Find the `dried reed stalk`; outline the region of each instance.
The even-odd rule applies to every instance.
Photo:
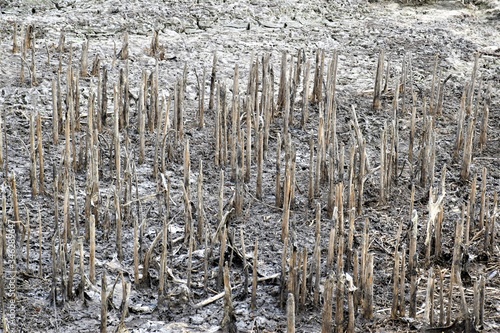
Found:
[[[482,181],[481,194],[481,198],[479,220],[479,230],[481,230],[484,228],[486,219],[487,210],[486,199],[487,179],[487,171],[486,167],[483,167],[482,172]]]
[[[217,60],[218,62],[217,54],[218,53],[214,52],[213,57],[213,61],[211,74],[210,79],[210,89],[209,104],[208,109],[213,110],[214,108],[214,101],[217,78],[216,73],[217,75]]]
[[[185,224],[184,241],[187,244],[192,233],[192,217],[191,198],[190,179],[191,169],[190,154],[189,139],[187,139],[184,146],[183,183],[183,188],[184,196],[183,194],[184,202],[184,220]]]
[[[365,272],[365,285],[366,287],[364,295],[365,298],[363,304],[364,309],[363,314],[365,318],[370,320],[373,319],[373,268],[374,254],[370,252],[367,256],[366,265],[364,272]]]
[[[295,302],[293,293],[288,293],[286,310],[287,322],[287,333],[295,333]]]
[[[204,117],[205,109],[205,92],[206,72],[206,67],[203,67],[203,72],[201,81],[199,83],[199,97],[198,118],[198,127],[199,129],[203,129],[205,125]]]
[[[314,288],[314,304],[316,307],[319,306],[320,287],[321,273],[321,243],[320,245],[321,237],[321,205],[318,201],[316,204],[316,220],[315,235],[314,258],[314,264],[313,262],[314,270],[315,281]]]
[[[382,86],[384,61],[384,50],[381,50],[379,54],[378,62],[375,79],[374,94],[373,102],[371,107],[375,110],[379,110],[382,108],[381,101]]]
[[[106,333],[107,331],[107,314],[108,308],[107,310],[108,303],[106,285],[106,273],[104,270],[101,279],[101,313],[100,328],[100,332],[102,333]]]
[[[310,70],[311,64],[310,59],[308,59],[304,68],[303,84],[302,97],[302,111],[301,126],[304,131],[307,124],[309,116],[309,84]]]
[[[89,39],[85,39],[87,40],[82,43],[81,66],[80,75],[82,77],[87,77],[89,73],[88,72],[88,55],[89,43]]]
[[[251,309],[254,310],[256,309],[257,303],[256,305],[257,291],[258,270],[258,239],[256,239],[255,242],[254,246],[253,261],[252,284],[251,305]]]
[[[427,287],[426,291],[425,308],[424,318],[431,328],[432,327],[434,326],[434,276],[433,267],[430,267],[428,271]]]
[[[230,283],[229,274],[229,270],[227,262],[224,267],[224,273],[223,271],[224,279],[224,307],[223,305],[224,312],[224,316],[221,325],[223,333],[236,333],[237,331],[236,321],[236,317],[232,299],[232,289]]]
[[[96,279],[95,263],[96,243],[96,231],[95,220],[93,215],[90,216],[89,230],[90,248],[89,253],[90,251],[89,258],[89,278],[91,283],[95,285]]]
[[[276,207],[283,207],[283,198],[284,200],[281,178],[281,148],[282,142],[280,133],[277,133],[277,137],[276,158],[276,171],[275,192],[275,203]]]
[[[325,285],[323,294],[324,304],[322,314],[322,326],[321,333],[327,333],[332,332],[334,328],[332,317],[333,307],[333,297],[334,287],[335,283],[333,274],[330,274],[327,280]]]

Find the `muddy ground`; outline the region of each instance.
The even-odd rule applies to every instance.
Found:
[[[154,72],[156,61],[150,51],[152,33],[157,30],[163,55],[158,58],[160,97],[172,97],[176,82],[186,73],[184,130],[191,147],[191,200],[196,207],[199,160],[203,160],[205,215],[208,235],[213,235],[218,224],[218,200],[221,167],[214,164],[214,111],[208,109],[209,86],[213,55],[217,52],[217,79],[232,88],[235,64],[239,65],[240,100],[245,99],[252,56],[270,55],[277,93],[282,51],[289,54],[289,64],[295,64],[299,50],[312,62],[311,89],[317,49],[326,50],[326,65],[338,51],[337,102],[337,133],[346,150],[344,184],[348,181],[349,151],[356,143],[351,124],[351,105],[355,107],[373,172],[366,177],[363,213],[355,218],[354,247],[360,251],[364,220],[370,219],[370,252],[375,254],[374,299],[374,319],[366,320],[360,310],[356,315],[356,332],[418,331],[428,325],[424,317],[427,268],[424,263],[429,184],[438,189],[443,165],[447,165],[443,231],[443,256],[432,259],[431,266],[445,275],[445,294],[449,285],[455,229],[463,204],[469,202],[472,179],[477,175],[476,210],[473,214],[466,270],[472,279],[465,284],[465,296],[470,312],[473,304],[473,284],[483,275],[485,280],[484,332],[496,332],[500,328],[499,257],[497,242],[485,252],[482,232],[477,227],[482,185],[485,181],[489,220],[496,221],[493,198],[500,186],[500,106],[500,6],[495,1],[417,3],[341,1],[127,1],[21,1],[20,5],[0,0],[0,109],[4,131],[4,163],[0,168],[0,180],[5,198],[4,231],[15,220],[10,176],[15,175],[21,222],[32,230],[17,238],[16,298],[4,297],[4,309],[14,299],[16,319],[6,318],[12,332],[95,332],[99,329],[101,276],[106,271],[108,293],[117,282],[108,315],[108,331],[117,331],[122,313],[120,305],[123,292],[120,273],[131,286],[127,316],[121,329],[136,332],[218,332],[223,316],[222,298],[198,309],[194,305],[222,291],[217,285],[220,244],[216,242],[209,257],[208,288],[203,289],[205,244],[194,245],[191,289],[186,286],[188,248],[184,242],[183,141],[172,145],[173,155],[166,160],[165,177],[171,180],[168,259],[169,273],[164,297],[158,297],[161,241],[153,249],[149,284],[135,285],[133,267],[134,221],[141,219],[141,259],[163,227],[166,209],[161,178],[152,176],[156,133],[146,133],[146,162],[138,164],[137,110],[141,72]],[[127,61],[115,57],[122,47],[125,31],[129,36],[130,126],[128,130],[130,151],[121,150],[122,161],[131,153],[137,176],[129,202],[119,193],[121,205],[132,207],[123,222],[124,260],[118,260],[115,238],[115,173],[111,151],[113,121],[108,121],[99,138],[101,157],[97,233],[97,280],[94,286],[88,282],[89,244],[83,240],[86,283],[83,302],[78,290],[74,300],[63,300],[61,285],[67,266],[56,267],[56,301],[51,292],[54,271],[52,241],[59,247],[62,228],[64,193],[59,192],[58,225],[55,220],[53,174],[61,175],[64,135],[57,146],[52,141],[52,83],[61,62],[63,93],[66,89],[66,73],[71,53],[73,68],[79,68],[82,42],[89,40],[89,63],[98,55],[101,67],[108,68],[108,111],[113,115],[113,87]],[[399,95],[399,180],[391,186],[386,204],[379,201],[380,136],[386,122],[391,122],[395,85],[405,58],[411,57],[411,74],[406,87],[416,93],[417,137],[413,154],[418,157],[422,141],[424,99],[429,103],[435,58],[443,78],[451,75],[444,88],[443,114],[435,116],[435,178],[421,187],[418,172],[410,173],[408,146],[412,102],[407,92],[404,104]],[[241,250],[240,233],[243,229],[247,255],[252,259],[255,240],[259,240],[259,275],[264,278],[281,273],[281,229],[282,209],[275,207],[275,164],[278,132],[283,137],[283,114],[275,114],[264,163],[262,200],[255,199],[257,165],[252,161],[251,178],[244,186],[243,215],[231,218],[227,230],[235,235],[234,247]],[[315,206],[308,203],[309,135],[317,139],[318,106],[311,102],[309,123],[301,128],[302,74],[293,106],[294,121],[290,131],[297,155],[295,200],[290,217],[299,251],[305,250],[313,258]],[[410,197],[412,178],[416,184],[415,208],[419,216],[417,318],[391,319],[393,259],[398,226],[402,223],[404,236],[410,231]],[[243,332],[285,332],[286,316],[279,303],[279,279],[268,279],[257,286],[257,310],[251,310],[249,297],[243,299],[244,270],[236,258],[230,268],[237,328]],[[475,52],[480,52],[475,93],[486,97],[473,103],[480,120],[485,106],[490,106],[487,145],[481,149],[475,139],[470,178],[460,180],[461,160],[453,157],[462,92],[472,75]],[[29,118],[35,111],[42,115],[45,182],[46,194],[32,196],[30,181]],[[37,85],[32,86],[27,68],[21,82],[21,54],[12,54],[14,23],[19,24],[19,45],[28,24],[34,26]],[[85,232],[86,170],[77,170],[67,215],[81,238]],[[378,55],[382,48],[390,65],[387,90],[380,111],[372,111],[373,88]],[[297,313],[296,326],[299,332],[321,331],[322,309],[314,306],[311,292],[304,307]],[[327,277],[326,258],[330,228],[336,223],[325,216],[328,184],[324,184],[315,199],[322,206],[322,266],[321,293]],[[82,131],[73,139],[85,143],[89,94],[96,90],[98,78],[79,78]],[[208,69],[205,84],[205,128],[198,129],[199,83],[204,68]],[[236,188],[227,165],[224,186],[224,204],[230,202]],[[461,317],[459,292],[455,286],[451,321]],[[82,278],[77,268],[74,280],[75,291]],[[58,50],[61,33],[65,35],[64,52]],[[484,167],[488,169],[486,181],[481,175]],[[26,57],[26,65],[31,63],[31,50]],[[201,212],[194,210],[195,222]],[[79,263],[79,249],[74,260]],[[122,148],[126,139],[122,131]]]

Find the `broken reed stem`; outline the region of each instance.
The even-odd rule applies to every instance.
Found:
[[[283,205],[282,225],[282,229],[281,240],[283,241],[288,238],[289,232],[289,227],[290,209],[292,197],[292,184],[291,165],[291,161],[287,161],[287,168],[285,176],[284,192]],[[289,150],[289,147],[286,148]],[[286,153],[289,155],[289,152]]]
[[[253,266],[252,279],[253,277],[252,284],[251,305],[251,310],[253,311],[255,310],[257,305],[256,302],[257,290],[258,270],[258,239],[255,240],[255,241],[253,257]]]
[[[100,94],[101,98],[100,100],[101,102],[98,109],[98,114],[97,118],[98,130],[100,132],[102,131],[102,127],[105,127],[106,125],[108,107],[107,88],[107,83],[108,71],[107,67],[103,67],[102,75],[102,79],[100,81],[101,85]]]
[[[188,243],[188,256],[187,273],[186,284],[188,288],[191,288],[192,276],[192,256],[194,244],[194,241],[193,228],[190,228],[190,231]]]
[[[19,52],[19,46],[17,40],[18,26],[17,22],[13,22],[13,42],[12,53],[15,54]]]
[[[497,213],[498,201],[498,192],[495,192],[493,202],[493,207],[489,223],[489,237],[488,241],[485,245],[485,250],[488,251],[492,251],[493,249],[493,245],[495,244],[496,236],[496,227],[495,229]]]
[[[205,226],[204,227],[205,221],[204,202],[203,181],[204,177],[203,176],[203,162],[200,157],[199,168],[199,172],[197,182],[197,188],[198,208],[197,206],[198,214],[198,220],[197,231],[198,241],[201,243],[203,239]]]
[[[435,56],[432,78],[431,89],[430,94],[430,98],[429,111],[432,116],[436,113],[435,100],[435,94],[436,78],[438,82],[440,78],[437,78],[437,69],[439,60],[439,56],[437,53]]]
[[[285,108],[286,101],[287,77],[287,56],[288,56],[286,51],[282,51],[281,63],[280,78],[278,95],[277,106],[278,110],[284,110]],[[287,126],[286,121],[284,123],[285,127]],[[287,133],[285,130],[285,134]]]
[[[129,55],[129,36],[127,31],[125,31],[123,38],[123,43],[121,51],[120,50],[119,55],[121,60],[125,60],[128,59]]]
[[[469,179],[470,171],[470,166],[472,162],[473,158],[473,147],[475,127],[475,116],[470,116],[469,121],[465,138],[462,163],[461,172],[460,176],[462,181],[465,181]]]
[[[256,198],[260,200],[262,200],[262,192],[263,172],[264,165],[263,161],[264,157],[263,144],[263,131],[262,126],[259,125],[258,136],[257,157],[257,171],[256,192]]]
[[[323,103],[319,103],[318,108],[319,106],[319,118],[318,135],[317,142],[318,140],[318,145],[316,157],[315,172],[315,185],[314,183],[315,196],[318,197],[321,195],[321,183],[322,169],[321,167],[323,162],[322,157],[323,159],[323,151],[324,143],[323,145],[324,135],[324,122],[323,107]]]
[[[441,186],[441,190],[438,198],[434,199],[433,187],[431,186],[429,189],[428,216],[426,235],[424,243],[426,247],[426,266],[430,265],[432,242],[433,234],[435,233],[436,223],[441,210],[443,209],[443,203],[445,196],[446,192],[445,188],[446,172],[446,164],[444,164],[442,171]]]
[[[35,52],[35,46],[34,33],[31,34],[33,34],[32,39],[33,39],[32,43],[31,52],[31,59],[30,76],[31,74],[30,81],[31,87],[37,86],[38,84],[36,74]]]
[[[324,62],[325,54],[324,50],[320,49],[317,49],[316,54],[316,62],[314,82],[313,91],[313,103],[318,103],[322,101],[324,99],[322,98],[323,92],[323,82]]]
[[[210,89],[209,104],[208,108],[213,111],[214,107],[215,88],[216,80],[217,65],[218,57],[217,59],[217,54],[214,50],[212,69],[210,79]]]
[[[22,45],[21,48],[21,54],[20,61],[21,59],[20,77],[20,81],[21,85],[24,85],[25,77],[25,72],[26,54],[26,49],[24,45]]]
[[[159,241],[163,238],[163,230],[159,231],[146,252],[143,259],[143,263],[142,278],[141,283],[147,285],[150,283],[150,277],[149,270],[153,253],[154,250]],[[143,237],[141,234],[141,238]]]
[[[337,258],[337,270],[336,274],[338,278],[337,277],[336,308],[337,309],[335,316],[335,323],[337,327],[341,326],[344,320],[344,288],[345,284],[344,265],[344,249],[345,245],[344,236],[344,222],[343,205],[344,207],[343,198],[343,183],[339,183],[337,186],[337,201],[336,205],[338,208],[338,222],[337,235],[338,239]]]
[[[293,293],[288,293],[287,302],[287,329],[287,333],[295,333],[295,302]]]
[[[224,171],[225,170],[221,169],[220,172],[219,192],[218,203],[218,217],[217,219],[219,226],[222,222],[224,211]],[[219,232],[218,230],[215,232]],[[221,241],[220,238],[219,241]]]
[[[274,89],[273,85],[270,81],[270,67],[269,63],[270,59],[270,54],[264,54],[262,61],[262,82],[261,105],[261,113],[263,118],[264,126],[264,151],[268,152],[270,126],[273,121],[274,95],[271,89]]]
[[[147,74],[145,69],[142,74],[142,78],[139,90],[138,116],[138,121],[139,143],[139,154],[138,163],[143,165],[145,158],[145,111],[146,113],[145,107],[145,103],[146,95],[145,97],[147,86]]]
[[[30,265],[30,242],[31,234],[30,219],[30,215],[28,210],[26,207],[26,222],[25,229],[26,237],[26,256],[25,260],[28,273],[29,271],[30,273],[29,263]]]
[[[300,296],[299,293],[299,270],[300,260],[297,247],[294,243],[295,234],[293,233],[291,237],[292,241],[292,252],[290,262],[290,274],[288,280],[288,289],[294,296],[294,300],[298,300]],[[298,309],[297,305],[294,309]]]
[[[199,129],[203,129],[205,125],[204,119],[205,107],[204,101],[205,99],[205,92],[206,72],[206,67],[203,67],[203,72],[201,81],[199,83],[199,97],[198,118],[198,127]]]
[[[234,201],[235,211],[236,216],[241,216],[243,209],[243,178],[242,173],[243,163],[243,159],[242,152],[239,146],[236,151],[237,157],[236,168],[235,191],[235,197]]]
[[[484,228],[486,219],[485,219],[487,212],[486,198],[487,180],[487,171],[486,167],[483,167],[482,172],[482,177],[481,198],[481,202],[479,218],[479,225],[478,227],[480,231]],[[488,233],[486,229],[486,234]]]
[[[131,289],[131,284],[126,281],[124,277],[123,272],[120,272],[120,278],[122,282],[122,300],[120,305],[121,311],[121,315],[120,320],[117,331],[123,331],[125,330],[125,326],[124,322],[127,316],[128,316],[129,306],[129,301]]]
[[[327,280],[325,285],[323,294],[324,304],[322,315],[322,326],[321,333],[327,333],[332,332],[333,328],[332,312],[333,310],[333,302],[334,280],[334,275],[330,274]]]
[[[227,229],[225,224],[224,224],[221,231],[220,240],[219,264],[219,268],[217,280],[217,287],[220,291],[224,286],[223,276],[225,257],[226,248],[227,240]]]
[[[246,112],[246,137],[245,160],[245,170],[244,180],[247,184],[250,179],[251,170],[252,150],[252,139],[251,130],[252,126],[251,111],[251,97],[247,96],[245,101],[246,109],[245,114]]]
[[[67,251],[67,246],[69,239],[70,241],[72,237],[71,228],[71,220],[69,214],[69,181],[70,183],[69,175],[65,175],[63,180],[64,182],[64,190],[63,213],[63,233],[64,249],[66,253]]]
[[[348,321],[346,333],[354,333],[355,331],[355,316],[357,311],[357,307],[355,305],[355,293],[357,289],[353,283],[353,279],[350,275],[346,274],[346,280],[348,283]]]
[[[214,128],[215,134],[214,133],[215,142],[215,166],[219,166],[221,163],[222,158],[221,157],[221,140],[222,142],[221,135],[222,137],[221,129],[222,125],[221,124],[222,119],[221,114],[220,97],[221,93],[220,94],[221,87],[220,83],[217,83],[217,87],[215,113],[215,130]]]
[[[107,331],[107,300],[106,279],[106,273],[104,269],[101,279],[101,312],[100,329],[100,333],[106,333]],[[83,295],[83,290],[82,293]]]
[[[329,237],[328,247],[327,264],[327,270],[328,272],[333,269],[333,264],[335,253],[335,237],[336,235],[335,230],[337,230],[333,227],[331,227]]]
[[[4,130],[3,119],[5,112],[2,112],[4,113],[0,115],[0,170],[4,171]],[[6,171],[5,174],[7,174]]]
[[[190,164],[190,154],[189,139],[185,140],[184,153],[183,176],[184,204],[184,217],[185,225],[184,242],[188,244],[190,236],[192,233],[192,214],[191,201],[190,178]]]
[[[283,239],[283,249],[281,255],[281,263],[280,286],[280,306],[282,309],[285,307],[286,303],[287,282],[290,277],[287,277],[287,267],[289,267],[288,253],[289,249],[289,237],[287,237]],[[290,274],[291,272],[291,267],[290,269]]]
[[[165,277],[167,266],[168,248],[167,244],[168,240],[168,213],[163,220],[163,236],[161,244],[162,244],[162,248],[160,260],[160,271],[158,291],[158,295],[165,295]],[[135,225],[137,225],[137,218],[134,227],[134,233],[135,231]],[[135,246],[134,249],[135,252]]]
[[[185,64],[183,72],[183,76],[179,79],[178,88],[177,117],[176,126],[177,124],[176,132],[178,139],[182,141],[184,138],[184,107],[185,91],[187,76],[187,64]]]
[[[476,52],[474,55],[474,64],[473,69],[471,74],[471,78],[469,88],[467,92],[466,110],[469,117],[472,113],[475,86],[478,68],[478,65],[480,53]]]
[[[225,83],[220,84],[219,95],[221,96],[218,96],[220,105],[219,109],[220,113],[219,129],[220,133],[219,137],[220,143],[220,160],[222,165],[226,167],[227,161],[227,142],[228,138],[227,123],[228,112],[227,99],[227,88]]]
[[[347,270],[352,270],[353,266],[353,261],[352,263],[353,258],[354,244],[355,222],[355,207],[353,207],[349,209],[349,229],[347,247],[347,251],[346,262]],[[352,186],[351,189],[351,197],[354,198],[354,186]]]
[[[370,320],[373,319],[373,268],[374,254],[370,252],[367,256],[366,264],[365,277],[366,284],[365,295],[364,293],[365,299],[363,305],[364,309],[363,314],[365,318]]]
[[[77,241],[74,239],[71,246],[71,251],[69,261],[69,272],[68,276],[67,293],[69,301],[74,299],[73,294],[73,282],[74,274],[75,254]]]
[[[89,255],[89,279],[92,284],[96,283],[95,259],[96,245],[96,241],[95,236],[96,238],[95,220],[93,215],[90,215],[90,225],[89,223],[90,229],[90,243],[89,248],[90,246]]]
[[[229,274],[229,270],[227,262],[224,266],[223,278],[224,282],[224,316],[221,325],[223,332],[232,333],[237,332],[236,321],[236,317],[233,304],[232,297],[232,291],[230,283]]]
[[[81,66],[80,76],[83,77],[87,77],[88,75],[88,53],[89,43],[89,39],[85,39],[87,40],[82,43]]]
[[[12,194],[12,202],[14,213],[14,220],[17,222],[21,221],[20,218],[18,201],[17,188],[17,183],[15,177],[15,173],[11,173],[13,174],[10,177],[11,188]],[[19,233],[20,228],[18,223],[15,224],[16,232],[16,237]]]
[[[416,107],[412,105],[412,111],[411,115],[410,128],[409,149],[408,147],[408,159],[410,170],[410,177],[411,181],[413,181],[415,176],[414,173],[414,166],[413,162],[414,158],[414,151],[413,153],[414,147],[416,128],[415,129],[416,120]],[[413,99],[416,99],[415,95]]]
[[[441,205],[436,221],[435,232],[434,230],[435,235],[434,258],[438,260],[441,256],[442,252],[442,231],[444,216],[444,207],[442,206]]]
[[[36,154],[35,141],[35,133],[36,129],[35,120],[35,116],[33,112],[32,112],[29,119],[30,139],[30,149],[29,151],[31,164],[30,169],[30,173],[31,193],[33,198],[38,194],[38,182],[36,174],[37,164]],[[34,108],[36,108],[36,102],[34,102]]]
[[[399,280],[400,276],[399,275],[400,269],[399,264],[400,266],[400,252],[396,250],[396,251],[394,255],[393,278],[393,296],[391,312],[391,318],[394,319],[398,318],[399,298]]]
[[[475,326],[480,329],[483,329],[484,325],[484,314],[485,292],[485,279],[483,275],[481,275],[478,281],[475,282],[474,289],[474,312]]]
[[[387,147],[387,123],[385,123],[382,132],[381,137],[380,160],[380,195],[379,202],[382,206],[386,203],[387,189],[386,183],[387,171],[386,172],[387,164],[387,155],[386,151]]]
[[[365,140],[363,138],[362,144],[359,149],[360,159],[358,173],[359,171],[358,180],[358,193],[357,208],[357,212],[356,210],[357,215],[362,215],[363,211],[364,199],[364,188],[365,168],[367,164],[366,144]]]
[[[206,293],[208,290],[209,267],[209,257],[210,259],[212,252],[212,248],[210,244],[209,246],[208,239],[209,239],[208,230],[207,233],[204,238],[205,238],[204,243],[205,252],[204,255],[204,267],[203,288]],[[165,260],[165,264],[167,264],[167,260]]]
[[[281,146],[282,142],[280,133],[277,133],[277,138],[276,159],[276,171],[275,192],[275,201],[276,207],[280,207],[279,208],[283,207],[283,203],[284,197],[282,193],[281,172]]]
[[[302,111],[301,126],[304,131],[307,124],[309,116],[309,83],[310,73],[311,63],[310,59],[308,59],[304,68],[303,84],[302,97]]]
[[[161,104],[159,108],[159,115],[158,115],[156,131],[155,140],[154,158],[153,165],[153,176],[156,180],[158,183],[158,169],[159,171],[158,162],[158,156],[160,151],[160,147],[162,140],[161,141],[162,136],[161,136],[163,131],[162,129],[162,125],[163,113],[165,109],[165,103],[166,105],[165,99],[166,98],[162,97],[161,102]]]
[[[467,231],[465,238],[466,238],[466,242],[468,245],[469,241],[470,233],[475,224],[475,213],[476,203],[477,179],[477,175],[474,175],[473,179],[471,183],[471,189],[469,197],[468,209],[467,214],[467,226],[466,233]]]
[[[444,309],[444,270],[439,270],[439,321],[438,325],[441,326],[445,325],[444,324],[444,318],[445,314]]]
[[[434,276],[433,267],[430,267],[428,271],[427,290],[426,288],[425,310],[424,317],[430,327],[434,327]]]
[[[320,245],[321,237],[321,205],[318,201],[316,204],[316,220],[315,235],[314,258],[314,274],[315,278],[314,293],[314,304],[317,308],[319,305],[320,287],[321,271],[321,243]]]
[[[457,117],[457,129],[455,139],[455,147],[453,159],[457,161],[464,142],[464,124],[466,116],[465,117],[465,113],[467,94],[468,84],[467,82],[463,91],[460,102],[460,106]]]
[[[406,270],[406,248],[403,244],[401,254],[402,252],[400,267],[401,267],[400,278],[400,284],[399,291],[400,295],[399,306],[399,316],[403,317],[406,315],[405,304],[405,292]]]
[[[453,256],[452,266],[451,273],[451,279],[454,284],[459,283],[456,279],[457,274],[460,274],[461,260],[462,250],[463,232],[464,216],[465,208],[463,204],[462,209],[462,215],[460,219],[456,222],[455,236]]]
[[[44,162],[43,143],[41,115],[40,112],[37,112],[37,136],[38,140],[37,147],[38,154],[39,174],[38,180],[39,182],[39,193],[44,194],[45,192],[45,185]],[[2,154],[1,152],[2,148],[1,139],[2,135],[1,130],[1,118],[0,121],[0,167],[2,163]]]
[[[384,50],[382,49],[379,54],[378,62],[375,79],[374,92],[374,96],[373,100],[372,107],[375,110],[379,110],[382,108],[381,101],[381,97],[382,89],[381,91],[383,76],[384,68]]]
[[[354,253],[353,276],[353,287],[357,288],[355,289],[353,294],[354,298],[353,300],[354,302],[353,307],[354,305],[354,311],[352,312],[358,313],[358,307],[361,301],[362,289],[362,284],[361,269],[359,259],[360,254],[358,249]]]
[[[308,291],[307,287],[308,273],[307,267],[308,263],[307,249],[305,248],[304,247],[302,254],[302,283],[300,287],[300,308],[304,310],[306,303],[306,299]]]
[[[314,165],[314,141],[313,134],[312,130],[310,135],[309,142],[309,176],[308,197],[308,202],[310,207],[313,207],[313,203],[315,195],[315,190]]]
[[[136,285],[139,284],[140,280],[139,275],[139,260],[140,262],[139,253],[139,226],[138,219],[137,216],[134,220],[133,241],[133,265],[134,277],[134,281]],[[162,282],[160,279],[160,286],[162,286]]]
[[[116,247],[118,259],[121,262],[124,258],[123,245],[122,240],[123,242],[122,231],[122,224],[121,207],[119,194],[119,190],[115,187],[114,194],[114,200],[115,208],[116,216],[115,214],[116,222]]]

